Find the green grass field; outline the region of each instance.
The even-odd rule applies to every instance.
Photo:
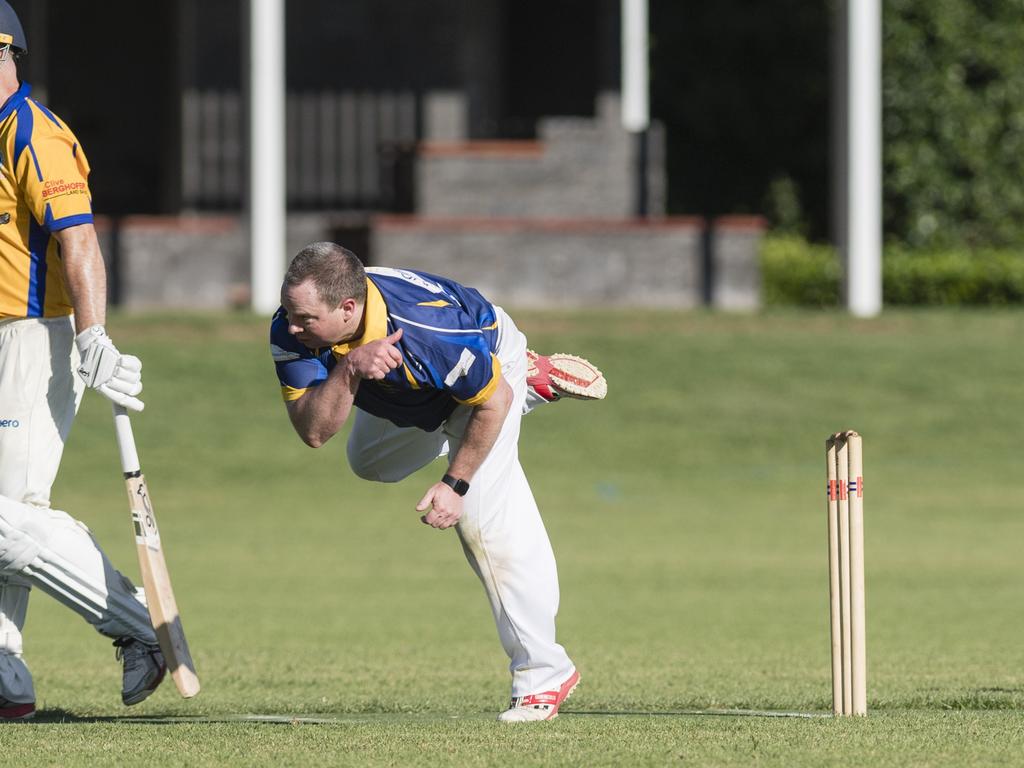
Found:
[[[528,417],[520,449],[558,556],[562,590],[560,637],[581,669],[583,683],[556,722],[511,728],[492,721],[508,694],[508,675],[482,590],[463,560],[455,534],[423,527],[412,507],[440,468],[390,487],[358,481],[345,466],[343,435],[316,452],[302,445],[287,422],[265,345],[266,322],[248,316],[115,318],[110,327],[116,343],[144,358],[147,411],[133,422],[204,691],[194,701],[181,700],[169,680],[149,701],[129,710],[119,704],[120,671],[108,642],[44,594],[34,594],[25,640],[42,710],[36,722],[0,727],[0,750],[7,765],[579,765],[1020,765],[1024,747],[1024,471],[1021,442],[1024,420],[1024,312],[891,312],[874,321],[855,321],[838,314],[788,313],[735,317],[696,313],[514,313],[536,349],[582,353],[601,365],[612,384],[604,403],[564,402]],[[830,706],[823,444],[827,434],[854,427],[865,436],[869,707],[867,720],[695,713],[715,709],[824,714]],[[108,406],[90,392],[69,444],[53,502],[89,524],[116,563],[135,578],[137,569]]]

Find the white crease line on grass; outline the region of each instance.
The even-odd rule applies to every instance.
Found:
[[[726,709],[705,709],[700,710],[642,711],[568,711],[560,713],[560,716],[687,716],[754,717],[814,719],[835,717],[830,713],[815,713],[766,710]]]
[[[332,717],[248,714],[244,715],[200,716],[137,717],[117,718],[130,722],[179,723],[254,722],[288,724],[343,724],[389,720],[444,720],[477,719],[481,716],[468,716],[419,713],[367,713]],[[644,711],[567,711],[560,713],[560,717],[587,716],[624,717],[663,716],[701,716],[818,719],[835,717],[830,713],[817,713],[764,710],[730,709],[705,709],[700,710]]]

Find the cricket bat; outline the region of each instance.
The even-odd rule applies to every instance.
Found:
[[[163,552],[159,531],[144,475],[141,471],[130,420],[125,408],[115,404],[113,408],[115,428],[135,535],[137,552],[150,618],[169,672],[181,696],[187,698],[195,696],[201,689],[182,626]]]

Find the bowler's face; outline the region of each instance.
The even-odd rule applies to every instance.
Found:
[[[306,347],[315,349],[334,345],[345,337],[345,312],[341,306],[332,308],[321,300],[315,286],[310,279],[296,286],[283,285],[281,293],[281,302],[287,314],[288,332],[293,335]]]

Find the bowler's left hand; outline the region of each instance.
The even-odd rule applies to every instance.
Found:
[[[343,358],[352,375],[360,379],[381,380],[385,378],[389,372],[402,364],[402,351],[396,346],[403,335],[403,329],[399,329],[385,338],[369,342],[351,351]]]
[[[438,529],[446,529],[458,523],[462,515],[463,499],[449,486],[442,482],[438,482],[429,488],[424,496],[416,506],[416,511],[425,512],[420,518],[423,523]]]

